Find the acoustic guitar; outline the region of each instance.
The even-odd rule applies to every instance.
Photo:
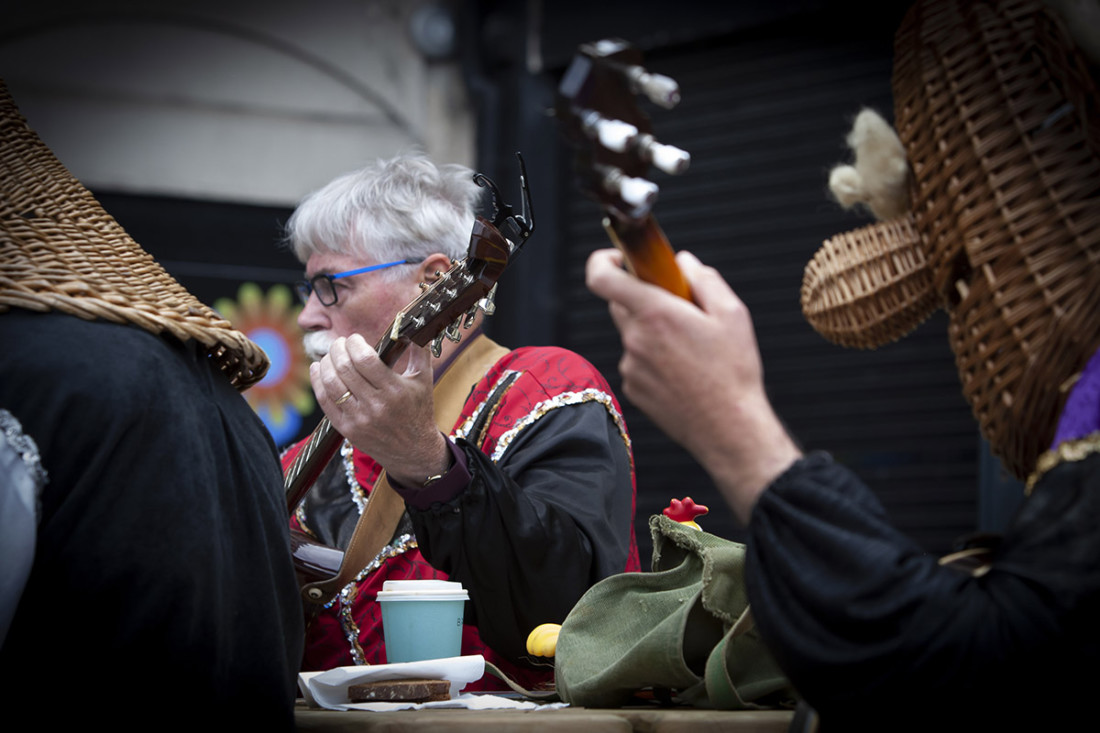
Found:
[[[452,264],[449,270],[398,313],[375,347],[383,362],[392,367],[410,345],[424,346],[430,343],[433,355],[440,355],[443,338],[458,342],[464,328],[470,328],[479,311],[491,315],[495,308],[493,301],[497,280],[535,228],[523,156],[517,153],[520,169],[521,213],[504,203],[495,184],[483,174],[474,173],[474,181],[491,191],[494,214],[491,221],[481,217],[475,219],[466,258]],[[283,473],[288,511],[293,514],[327,464],[333,459],[343,439],[325,415],[320,421],[297,455]],[[322,544],[300,531],[292,530],[292,550],[299,577],[314,580],[330,577],[339,569],[343,551]]]
[[[684,172],[690,164],[690,154],[676,147],[659,142],[654,136],[649,118],[639,105],[639,94],[661,108],[671,109],[681,101],[678,84],[670,77],[650,73],[641,65],[642,54],[623,40],[608,39],[581,46],[559,83],[555,112],[565,137],[576,150],[574,167],[581,190],[603,207],[603,225],[613,243],[622,251],[628,268],[640,278],[690,300],[690,290],[674,260],[674,252],[652,213],[660,189],[649,177],[652,168],[674,175]]]

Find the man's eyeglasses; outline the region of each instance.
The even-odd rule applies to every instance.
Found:
[[[406,264],[420,264],[424,259],[409,258],[350,270],[332,274],[319,274],[307,281],[298,281],[295,285],[296,290],[304,305],[308,300],[311,294],[316,292],[319,302],[324,306],[331,306],[337,303],[337,294],[334,284],[335,280],[369,272],[385,269]]]

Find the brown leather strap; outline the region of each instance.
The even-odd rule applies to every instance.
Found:
[[[359,518],[337,574],[328,579],[306,584],[301,587],[302,598],[309,604],[323,604],[328,602],[362,570],[390,541],[405,510],[404,500],[391,487],[384,469],[370,492],[367,505]],[[508,350],[483,335],[478,335],[461,351],[437,382],[433,390],[434,412],[437,426],[445,433],[449,433],[458,419],[470,390]]]

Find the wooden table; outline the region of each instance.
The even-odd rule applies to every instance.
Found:
[[[552,710],[494,710],[434,709],[381,712],[313,710],[300,704],[295,713],[298,730],[331,733],[421,733],[445,731],[476,733],[528,733],[532,731],[600,733],[779,733],[788,731],[793,715],[791,711],[719,711],[690,708],[633,707],[612,709],[568,708]]]

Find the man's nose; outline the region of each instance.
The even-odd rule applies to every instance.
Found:
[[[303,330],[307,331],[323,329],[328,327],[329,323],[325,307],[321,304],[316,292],[312,292],[305,303],[297,318],[298,324]]]

